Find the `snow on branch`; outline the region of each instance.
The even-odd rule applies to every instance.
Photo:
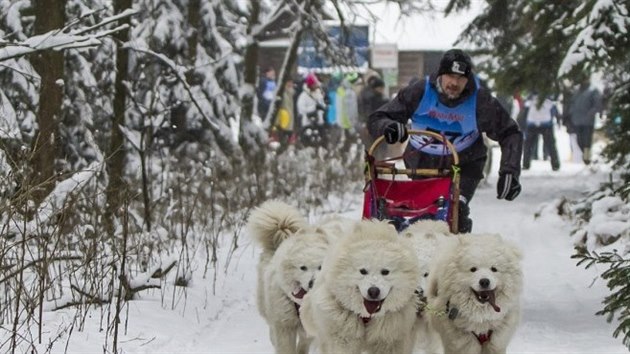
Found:
[[[24,235],[37,234],[37,230],[43,225],[47,225],[65,206],[70,197],[76,193],[81,189],[95,176],[101,171],[102,167],[100,162],[95,162],[84,170],[75,173],[68,178],[57,184],[54,189],[39,206],[36,216],[31,220],[27,222],[20,220],[14,220],[10,225],[8,232],[9,234]]]
[[[571,71],[575,66],[606,54],[609,44],[602,40],[603,35],[612,35],[619,31],[621,36],[627,36],[627,29],[630,25],[630,21],[628,18],[628,9],[622,4],[617,4],[613,1],[609,0],[598,0],[593,6],[590,11],[578,24],[581,29],[571,45],[560,66],[558,72],[558,77],[565,75]],[[612,30],[608,25],[613,25],[618,29]],[[612,17],[607,20],[602,20],[608,16]]]
[[[122,18],[132,16],[139,11],[132,9],[128,9],[116,15],[104,19],[99,23],[90,27],[77,29],[66,33],[63,29],[56,29],[43,34],[33,36],[21,42],[14,43],[2,42],[3,47],[0,50],[0,62],[38,52],[51,49],[56,50],[61,50],[69,48],[74,48],[96,46],[101,44],[100,38],[110,35],[115,32],[127,29],[128,25],[123,25],[91,34],[84,34],[90,31],[97,29]]]
[[[207,116],[199,103],[193,95],[191,86],[187,82],[185,74],[188,69],[185,67],[176,63],[171,59],[164,55],[144,47],[140,47],[127,42],[120,48],[128,49],[151,56],[157,59],[172,70],[176,77],[181,82],[195,106],[203,118],[215,129],[220,129],[219,125]]]

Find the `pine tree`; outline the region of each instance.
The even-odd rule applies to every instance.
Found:
[[[604,308],[596,313],[596,315],[606,316],[607,322],[611,322],[616,319],[620,323],[612,334],[616,338],[623,333],[623,342],[630,350],[630,281],[630,259],[621,255],[616,251],[598,253],[594,251],[591,253],[585,250],[585,253],[573,256],[576,259],[580,259],[577,265],[584,265],[586,269],[596,264],[604,265],[609,268],[601,274],[602,278],[607,281],[607,286],[612,293],[603,299]]]

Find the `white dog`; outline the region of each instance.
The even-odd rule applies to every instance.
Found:
[[[371,353],[411,353],[413,345],[412,338],[412,329],[416,316],[417,298],[414,293],[419,275],[418,270],[418,261],[409,240],[399,236],[391,225],[380,221],[356,221],[355,227],[349,235],[341,239],[332,247],[313,290],[306,295],[300,311],[303,324],[307,333],[317,338],[322,354],[358,354],[364,351]]]
[[[520,265],[521,255],[519,250],[513,245],[503,240],[499,235],[485,234],[468,234],[451,237],[446,246],[440,250],[429,274],[428,305],[433,312],[430,320],[433,328],[438,331],[446,354],[465,353],[475,354],[484,353],[505,353],[510,340],[520,320],[520,295],[522,291],[522,273]]]
[[[299,317],[299,308],[306,293],[312,288],[328,249],[331,238],[324,229],[309,225],[306,220],[295,208],[279,201],[268,201],[252,212],[247,225],[250,233],[262,249],[258,266],[257,304],[259,311],[270,327],[270,337],[277,353],[288,354],[298,353],[307,354],[312,340],[306,336]]]
[[[446,240],[451,235],[448,224],[444,221],[426,220],[421,220],[414,223],[400,233],[401,235],[408,238],[412,243],[419,262],[419,277],[417,285],[416,293],[419,299],[419,306],[417,312],[417,316],[414,333],[418,337],[416,347],[421,349],[426,353],[440,353],[443,351],[440,338],[437,332],[431,328],[429,321],[429,314],[426,310],[427,301],[426,296],[431,263],[440,244]]]

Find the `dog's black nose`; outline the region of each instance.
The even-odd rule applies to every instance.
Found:
[[[483,288],[488,288],[490,285],[490,280],[486,278],[483,278],[479,280],[479,285]]]
[[[368,290],[368,296],[373,299],[378,299],[378,298],[380,294],[380,289],[377,287],[370,287]]]
[[[312,279],[311,279],[308,284],[309,289],[312,289],[314,284],[314,280]]]

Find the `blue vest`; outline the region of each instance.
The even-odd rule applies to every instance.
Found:
[[[469,147],[477,140],[480,135],[477,127],[476,110],[477,95],[479,84],[478,80],[475,76],[475,90],[467,99],[460,104],[452,108],[442,104],[439,100],[439,94],[436,89],[431,86],[429,82],[429,78],[427,75],[424,95],[418,107],[411,118],[411,128],[415,130],[425,130],[445,135],[453,144],[457,152],[459,152]],[[433,139],[427,136],[413,135],[410,140],[410,144],[415,148],[423,152],[434,155],[448,155],[452,154],[448,150],[441,142],[435,141],[427,143]]]

